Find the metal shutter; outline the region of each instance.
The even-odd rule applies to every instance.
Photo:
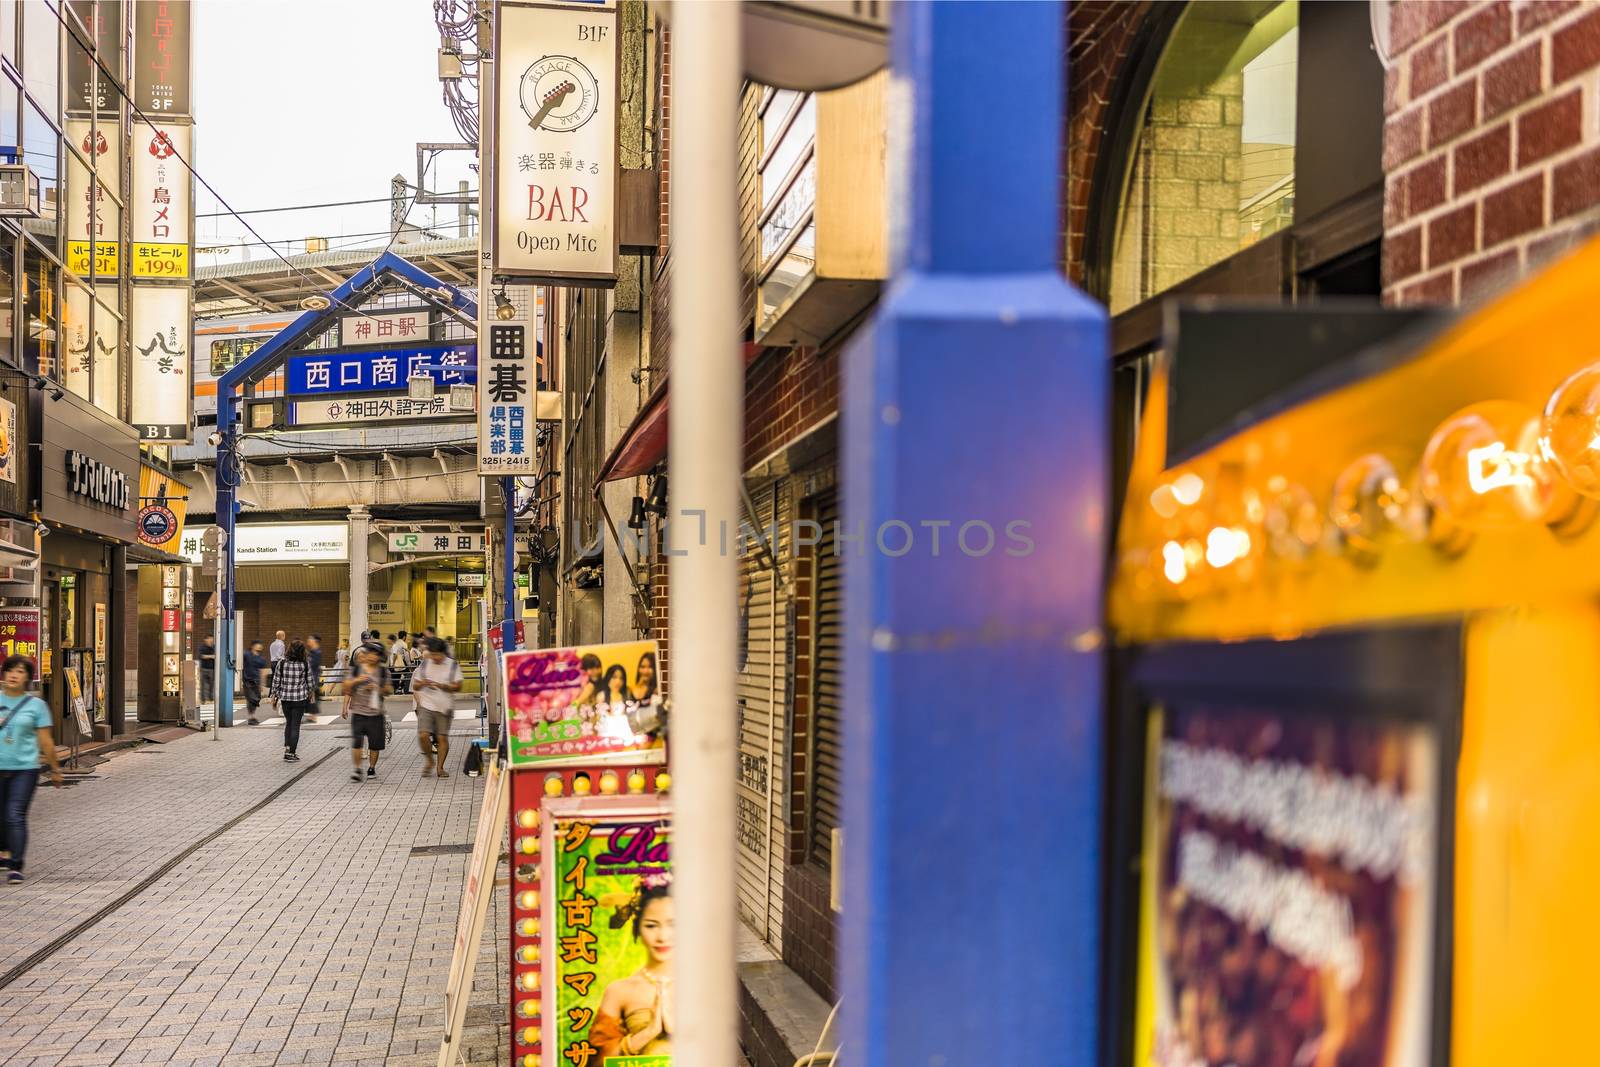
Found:
[[[813,748],[810,826],[811,854],[824,868],[831,869],[832,851],[831,830],[841,825],[842,793],[842,703],[844,558],[838,549],[836,536],[841,515],[837,490],[830,490],[817,498],[817,520],[823,529],[816,551],[816,580],[814,610]]]
[[[739,710],[739,776],[737,792],[738,894],[741,919],[775,949],[781,950],[783,874],[786,861],[783,786],[787,731],[785,726],[788,665],[788,637],[786,591],[765,553],[757,546],[746,545],[741,564]],[[774,550],[779,562],[787,558],[790,497],[786,483],[779,482],[752,493],[756,517],[766,536],[779,535]]]

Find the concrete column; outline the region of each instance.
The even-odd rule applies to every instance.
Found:
[[[368,628],[369,541],[371,517],[366,505],[353,505],[349,510],[349,605],[349,637],[355,641],[361,632]]]

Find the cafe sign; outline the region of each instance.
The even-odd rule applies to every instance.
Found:
[[[113,508],[126,509],[130,506],[129,476],[124,472],[75,450],[67,450],[66,457],[68,491]]]

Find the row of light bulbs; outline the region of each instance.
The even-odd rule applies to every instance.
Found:
[[[514,1007],[515,1019],[513,1026],[517,1042],[527,1050],[515,1056],[513,1061],[521,1067],[539,1067],[541,1034],[540,969],[518,971],[513,983],[519,996]],[[540,847],[541,814],[537,807],[523,807],[515,812],[513,819],[516,829],[528,832],[515,835],[513,845],[516,853],[533,861],[520,863],[515,871],[517,882],[524,886],[536,885],[538,871],[536,860]],[[537,888],[514,888],[514,902],[519,915],[512,927],[517,938],[537,939],[540,931],[539,894]],[[541,961],[538,942],[517,945],[514,951],[515,962],[524,966],[538,968]],[[560,775],[556,774],[558,789],[552,793],[549,777],[544,784],[545,793],[555,796],[561,795]],[[638,775],[641,781],[636,792],[643,792],[642,773],[633,770],[629,776],[631,789],[633,776]],[[613,782],[611,792],[617,789]]]
[[[605,770],[599,774],[597,784],[587,772],[579,772],[573,776],[571,787],[574,796],[589,796],[598,787],[600,795],[616,795],[624,781],[615,770]],[[560,772],[550,772],[544,780],[544,792],[548,797],[561,797],[566,789],[566,781]],[[628,794],[643,794],[648,784],[644,771],[637,769],[627,771],[625,782]],[[671,777],[667,771],[661,770],[655,774],[655,787],[658,794],[670,791]]]
[[[1426,543],[1451,556],[1463,552],[1478,531],[1539,522],[1562,534],[1580,531],[1600,508],[1600,362],[1577,371],[1552,392],[1542,413],[1518,401],[1490,400],[1468,406],[1443,421],[1431,435],[1418,466],[1405,478],[1387,456],[1376,452],[1357,457],[1337,476],[1325,508],[1309,489],[1276,475],[1258,487],[1240,462],[1223,463],[1206,478],[1191,470],[1157,486],[1148,499],[1159,531],[1157,548],[1136,548],[1122,558],[1139,591],[1184,596],[1198,592],[1208,574],[1229,574],[1247,580],[1265,557],[1288,563],[1303,562],[1319,550],[1345,556],[1361,564],[1374,563],[1388,543]]]

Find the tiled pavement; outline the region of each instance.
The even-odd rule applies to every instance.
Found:
[[[95,769],[96,777],[61,791],[42,788],[33,808],[27,885],[0,888],[0,975],[103,908],[186,850],[260,802],[303,770],[308,772],[269,803],[184,859],[145,890],[0,990],[0,1064],[431,1064],[436,1062],[454,923],[467,859],[464,854],[411,856],[412,846],[470,843],[482,782],[459,774],[460,747],[449,780],[423,779],[412,728],[399,725],[374,783],[352,783],[339,725],[306,731],[298,766],[281,762],[278,730],[243,727],[121,753]],[[499,894],[476,974],[466,1049],[473,1062],[496,1062],[504,1045],[499,1002],[506,982],[503,894]],[[457,742],[470,736],[471,724],[461,722]]]

